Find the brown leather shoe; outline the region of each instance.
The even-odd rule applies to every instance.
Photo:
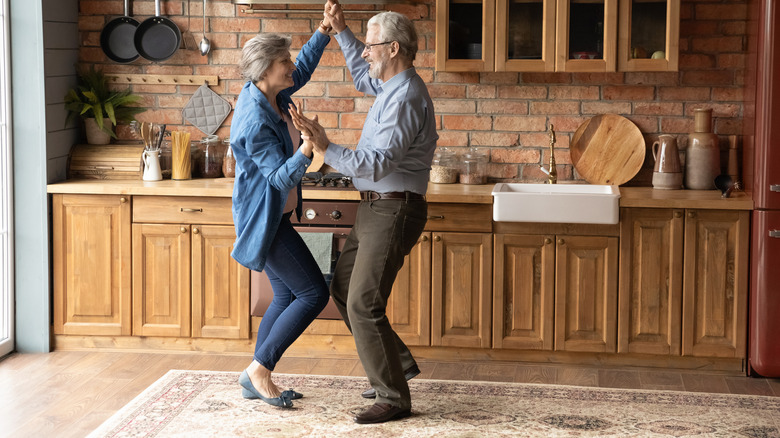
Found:
[[[375,403],[375,404],[360,414],[354,417],[354,421],[359,424],[373,424],[396,420],[408,417],[412,414],[410,409],[404,409],[385,403]]]

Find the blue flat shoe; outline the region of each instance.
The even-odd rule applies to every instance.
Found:
[[[244,370],[239,377],[239,382],[242,388],[242,396],[247,399],[260,399],[270,405],[285,408],[291,408],[293,405],[291,394],[287,391],[283,392],[279,397],[273,398],[265,397],[256,390],[254,386],[253,386],[246,370]]]
[[[291,389],[282,392],[282,395],[286,395],[289,399],[295,400],[303,398],[303,394],[297,392]]]

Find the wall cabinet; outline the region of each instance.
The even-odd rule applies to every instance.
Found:
[[[119,336],[131,334],[131,208],[130,197],[117,195],[86,195],[54,194],[53,199],[53,272],[52,279],[54,292],[53,301],[53,330],[54,334]]]
[[[441,0],[437,0],[436,47],[436,69],[443,71],[611,72],[616,71],[673,71],[677,69],[679,45],[679,0]]]
[[[614,352],[616,348],[618,237],[596,236],[509,234],[495,234],[494,271],[493,348],[607,352]]]
[[[491,219],[491,205],[439,204],[430,203],[428,211],[429,218],[425,231],[406,260],[396,279],[388,304],[388,317],[394,329],[407,345],[423,345],[486,348],[490,348],[490,323],[492,250]]]
[[[244,339],[250,336],[249,293],[249,270],[239,265],[230,255],[235,238],[233,225],[221,225],[232,222],[230,198],[143,197],[138,195],[133,201],[133,239],[135,251],[133,255],[133,334],[139,336],[206,337]]]
[[[744,358],[746,353],[747,305],[747,274],[749,227],[749,211],[738,211],[632,208],[622,208],[621,213],[621,265],[619,294],[620,312],[618,352],[695,356]]]

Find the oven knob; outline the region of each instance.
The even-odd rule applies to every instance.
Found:
[[[304,213],[305,218],[309,220],[313,220],[317,215],[316,211],[314,209],[310,208],[309,208],[305,210]]]
[[[338,210],[333,210],[330,215],[332,219],[337,220],[341,218],[342,217],[342,213]]]

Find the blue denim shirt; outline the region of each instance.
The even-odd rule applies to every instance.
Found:
[[[382,192],[409,191],[425,195],[427,191],[431,163],[438,138],[436,127],[433,103],[424,82],[413,67],[397,74],[386,82],[368,77],[369,65],[361,56],[365,45],[354,37],[351,29],[347,28],[336,36],[357,90],[368,94],[377,96],[367,115],[359,141],[355,150],[330,143],[325,155],[325,162],[346,175],[353,177],[353,183],[358,190],[368,190]]]
[[[286,123],[273,109],[263,93],[251,82],[247,82],[240,93],[236,103],[231,126],[230,142],[236,161],[235,179],[232,200],[232,212],[237,237],[231,255],[239,264],[260,272],[264,267],[268,251],[282,217],[289,191],[297,186],[299,197],[296,213],[300,218],[301,205],[300,182],[311,160],[301,153],[294,153],[293,141],[290,137]],[[292,100],[291,96],[308,82],[315,69],[331,37],[316,31],[296,57],[296,69],[293,74],[294,86],[280,92],[277,98],[278,107],[286,112]],[[301,139],[294,139],[297,144]]]

